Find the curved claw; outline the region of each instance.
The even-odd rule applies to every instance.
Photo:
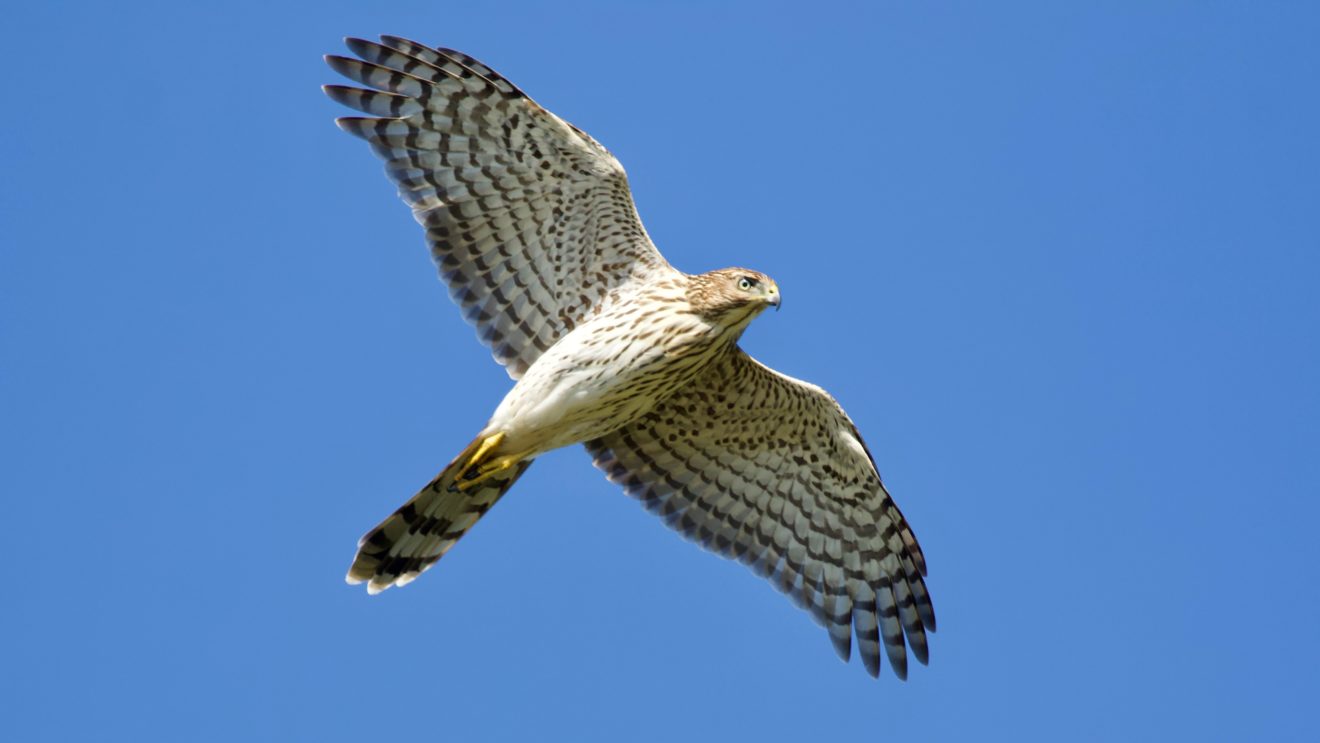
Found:
[[[524,459],[526,455],[508,455],[495,458],[487,462],[467,467],[453,485],[451,489],[462,492],[472,489],[489,479],[506,470],[512,468]]]

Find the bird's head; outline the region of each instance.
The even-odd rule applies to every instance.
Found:
[[[774,280],[762,273],[744,268],[726,268],[691,277],[691,284],[688,295],[695,311],[729,326],[744,325],[769,306],[779,307],[781,301],[778,286]]]

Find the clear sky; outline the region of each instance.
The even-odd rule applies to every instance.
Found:
[[[1315,740],[1320,680],[1320,299],[1320,5],[1205,1],[1088,3],[388,3],[18,3],[6,11],[7,90],[0,150],[0,478],[10,580],[0,613],[0,736],[8,740],[1154,740]],[[743,567],[699,551],[606,482],[579,448],[546,455],[464,543],[414,585],[372,598],[342,582],[358,536],[409,496],[470,440],[510,385],[445,296],[416,227],[366,146],[332,126],[343,110],[319,93],[343,35],[397,34],[472,52],[612,149],[629,170],[643,220],[667,258],[689,272],[746,264],[778,279],[785,309],[758,319],[743,342],[762,361],[832,390],[857,422],[926,551],[939,624],[929,665],[904,682],[838,662],[822,629]]]

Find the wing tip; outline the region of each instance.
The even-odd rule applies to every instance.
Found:
[[[845,635],[839,636],[832,631],[829,634],[832,646],[840,660],[844,663],[849,663],[851,656],[851,627],[849,626]]]
[[[878,679],[880,675],[880,669],[881,665],[878,653],[862,652],[861,654],[864,667],[867,673],[873,678]]]
[[[396,42],[428,48],[427,45],[421,43],[408,38],[390,34],[382,34],[378,37],[383,43]]]
[[[365,60],[373,56],[380,56],[377,54],[373,54],[373,48],[379,49],[382,46],[378,42],[358,37],[346,36],[343,40],[346,47],[361,58]]]
[[[335,121],[336,126],[341,130],[351,135],[370,142],[375,132],[374,127],[380,119],[364,117],[337,117]]]

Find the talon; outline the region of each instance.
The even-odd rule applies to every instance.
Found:
[[[465,466],[465,470],[469,470],[480,463],[488,454],[502,442],[505,437],[504,432],[498,432],[489,436],[482,441],[469,459]]]
[[[513,467],[526,457],[523,455],[510,455],[497,458],[465,471],[460,478],[452,487],[461,492],[469,490],[502,472]]]

